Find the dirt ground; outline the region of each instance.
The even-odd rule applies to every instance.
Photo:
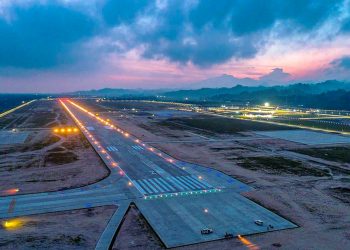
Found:
[[[332,162],[326,162],[321,159],[300,154],[296,155],[290,152],[307,146],[281,140],[269,139],[262,139],[251,131],[234,134],[215,133],[211,130],[204,134],[194,128],[173,128],[156,124],[169,118],[156,117],[149,115],[137,115],[131,111],[132,104],[129,104],[129,109],[121,109],[118,103],[113,104],[109,103],[108,117],[112,118],[120,126],[145,141],[151,142],[153,146],[179,159],[217,169],[246,183],[255,188],[255,190],[244,195],[300,226],[296,229],[273,232],[246,237],[250,242],[261,249],[350,249],[350,212],[349,201],[350,177],[346,169],[349,165]],[[225,240],[184,247],[184,249],[248,249],[237,239]],[[277,158],[280,165],[278,172],[264,161],[257,164],[253,161],[258,157]],[[252,167],[245,167],[240,164],[245,159],[251,160]],[[144,244],[137,243],[139,248],[146,247],[150,242],[146,240]],[[103,103],[98,103],[100,109],[103,113]],[[138,110],[142,112],[142,105],[138,104]],[[297,171],[290,169],[297,165]],[[152,107],[153,112],[157,107]],[[153,114],[148,110],[148,114]]]
[[[132,206],[129,209],[126,215],[114,242],[112,248],[113,250],[130,249],[150,249],[154,250],[161,249],[165,249],[157,236],[144,218],[136,207]]]
[[[93,208],[74,210],[62,212],[57,212],[32,216],[21,217],[7,220],[8,224],[16,224],[15,228],[5,228],[6,221],[2,221],[2,225],[0,229],[0,249],[19,249],[93,249],[112,215],[117,208],[114,206],[103,206]]]
[[[73,122],[65,113],[56,101],[36,101],[36,102],[5,117],[2,121],[2,130],[16,129],[30,133],[27,138],[22,144],[10,144],[0,146],[0,192],[0,196],[41,192],[54,191],[87,185],[98,181],[108,176],[109,171],[95,152],[83,135],[79,133],[68,135],[57,134],[53,133],[53,128],[65,125],[68,126],[74,126]],[[17,192],[12,192],[12,190],[17,190]]]

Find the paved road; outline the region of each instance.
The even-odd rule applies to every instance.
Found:
[[[230,221],[239,221],[240,225],[234,232],[254,233],[268,231],[264,228],[255,228],[251,218],[265,218],[274,223],[276,229],[291,228],[295,225],[242,197],[239,192],[250,190],[248,186],[220,172],[200,166],[179,161],[147,145],[130,135],[111,124],[78,107],[68,100],[61,102],[99,155],[112,172],[106,179],[89,186],[62,191],[4,197],[0,198],[0,218],[5,218],[90,207],[115,204],[120,208],[110,222],[100,239],[96,248],[101,249],[107,249],[113,235],[113,228],[117,228],[125,211],[125,206],[133,202],[142,209],[142,212],[166,246],[176,246],[223,238],[223,232],[232,230]],[[220,227],[212,237],[205,237],[200,234],[200,228],[210,222],[215,227]],[[203,206],[213,206],[209,217],[203,215]],[[233,208],[238,206],[245,209],[240,212],[225,210],[227,206]],[[181,213],[182,220],[171,220],[173,212]],[[225,221],[229,222],[224,225],[215,222]],[[181,232],[192,232],[184,237]],[[163,208],[157,214],[153,212],[159,208]],[[192,202],[193,206],[185,205]],[[244,210],[248,210],[244,217]],[[232,198],[233,193],[237,194]]]

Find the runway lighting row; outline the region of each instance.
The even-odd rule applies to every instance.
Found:
[[[130,181],[129,181],[128,186],[134,186],[133,185],[131,180],[107,152],[94,137],[85,127],[79,120],[70,110],[65,103],[61,100],[60,101],[63,106],[71,116],[81,129],[86,136],[92,143],[97,149],[96,151],[100,153],[101,157],[104,157],[108,163],[110,167],[119,169],[118,173],[122,176],[126,176]],[[86,113],[88,111],[84,109],[83,109]],[[132,184],[130,185],[129,184],[130,182]]]
[[[104,119],[99,116],[98,115],[91,112],[72,101],[70,100],[68,100],[70,103],[79,109],[86,113],[90,116],[93,117],[106,126],[108,126],[112,129],[115,130],[120,133],[126,137],[131,137],[129,133],[116,126],[112,124],[111,124],[109,119]],[[161,157],[167,161],[171,163],[175,163],[174,159],[170,158],[165,156],[159,152],[156,152],[155,148],[151,147],[149,147],[147,148],[145,143],[143,143],[138,139],[133,139],[134,142],[141,145],[150,151],[157,154],[157,155]]]
[[[223,190],[219,189],[216,188],[214,189],[200,190],[194,191],[178,192],[174,193],[170,193],[155,195],[145,195],[144,198],[146,200],[150,200],[162,198],[168,198],[181,196],[196,195],[201,194],[205,194],[221,192]]]
[[[90,140],[95,147],[97,147],[97,151],[104,155],[105,158],[109,160],[109,165],[112,167],[118,167],[117,163],[115,163],[112,159],[107,153],[106,151],[94,137],[85,127],[79,120],[70,110],[62,100],[60,100],[60,102],[62,105],[71,116],[81,129],[89,140]]]
[[[111,157],[107,154],[106,150],[102,148],[89,132],[62,101],[60,100],[63,105],[69,113],[81,128],[83,131],[93,143],[94,145],[98,145],[99,152],[105,155],[106,159],[109,160],[111,167],[118,167],[117,163],[115,163]],[[130,134],[116,126],[110,123],[110,119],[103,119],[96,114],[93,113],[82,107],[70,100],[67,101],[77,108],[86,113],[90,116],[96,119],[100,122],[106,126],[108,126],[112,129],[122,134],[126,137],[130,137]],[[178,196],[198,194],[203,194],[216,192],[220,192],[222,189],[214,189],[194,191],[191,191],[165,194],[144,196],[144,199],[151,199],[164,198]],[[161,157],[170,163],[174,163],[174,159],[168,157],[162,156],[164,155],[153,147],[146,147],[146,144],[139,140],[140,139],[134,138],[136,139],[131,139],[136,143],[141,145],[145,148]],[[127,176],[123,170],[119,166],[119,174],[124,175],[129,179],[128,186],[134,186],[132,180]],[[198,180],[202,180],[202,176],[198,176]],[[184,170],[186,168],[180,167]]]
[[[74,127],[63,127],[59,128],[55,128],[54,127],[53,132],[59,134],[64,134],[77,133],[79,131],[78,128]]]

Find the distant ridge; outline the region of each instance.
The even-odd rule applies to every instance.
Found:
[[[120,89],[106,88],[98,90],[79,91],[71,93],[66,93],[65,95],[88,97],[100,97],[128,99],[145,99],[171,101],[170,100],[192,102],[227,102],[240,104],[248,102],[252,104],[260,104],[267,101],[277,105],[298,106],[333,109],[345,109],[350,110],[350,83],[333,80],[317,83],[299,83],[282,86],[246,86],[239,84],[232,87],[209,88],[205,88],[185,90],[174,90],[158,89],[153,90],[135,89]],[[229,76],[225,76],[229,81],[234,80]],[[214,79],[212,77],[206,84]]]
[[[331,91],[341,90],[350,91],[350,83],[333,80],[329,80],[324,82],[318,83],[300,83],[292,84],[284,86],[272,86],[268,87],[264,86],[254,86],[252,87],[239,85],[229,88],[204,88],[196,90],[182,90],[167,92],[163,94],[166,96],[172,98],[180,99],[187,98],[195,99],[220,98],[220,96],[226,96],[248,95],[262,93],[281,94],[289,96],[290,95],[302,95],[319,94]]]
[[[224,87],[229,88],[233,87],[237,85],[254,86],[258,85],[259,83],[260,82],[251,78],[238,78],[231,75],[225,74],[223,74],[223,75],[211,78],[210,78],[190,84],[190,89],[211,88],[222,88]]]

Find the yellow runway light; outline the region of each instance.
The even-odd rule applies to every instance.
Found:
[[[21,228],[24,224],[25,221],[22,219],[17,218],[15,219],[7,220],[2,223],[3,228],[6,230],[15,230]]]

